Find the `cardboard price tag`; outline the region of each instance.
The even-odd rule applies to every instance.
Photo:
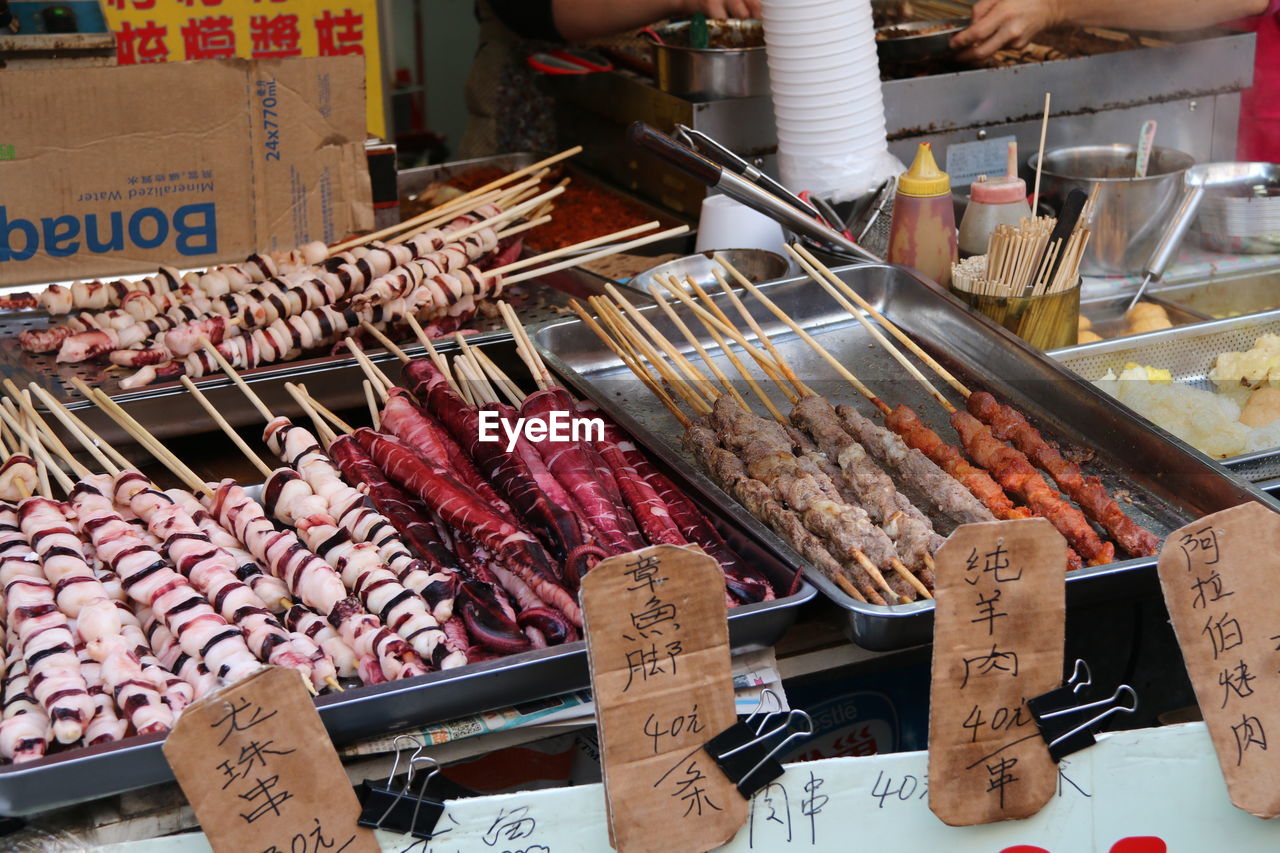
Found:
[[[1204,719],[1211,735],[1232,803],[1246,812],[1266,819],[1280,815],[1280,608],[1275,596],[1275,583],[1280,571],[1280,515],[1253,501],[1205,517],[1170,534],[1159,556],[1158,570],[1163,594]]]
[[[722,572],[715,560],[695,549],[663,545],[604,560],[587,574],[581,589],[592,684],[597,709],[612,846],[623,853],[665,853],[675,844],[682,850],[698,853],[726,844],[746,821],[747,803],[701,747],[706,741],[736,722]]]
[[[185,708],[162,749],[213,848],[220,853],[251,851],[283,853],[299,850],[341,850],[345,853],[376,853],[379,849],[371,831],[357,826],[360,805],[309,695],[295,670],[271,666]]]
[[[1056,789],[1058,772],[1025,701],[1060,686],[1064,674],[1066,542],[1047,519],[1037,518],[966,525],[956,530],[935,556],[937,583],[930,705],[928,792],[929,808],[947,825],[964,826],[1031,817],[1047,803]]]

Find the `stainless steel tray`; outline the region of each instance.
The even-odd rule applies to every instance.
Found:
[[[1255,271],[1221,277],[1215,276],[1206,280],[1177,284],[1161,287],[1151,295],[1163,301],[1203,315],[1209,319],[1222,319],[1280,309],[1280,271],[1274,268],[1266,271]]]
[[[419,726],[590,687],[585,643],[581,641],[406,680],[353,689],[315,701],[334,744],[341,744],[411,726]],[[166,781],[173,777],[161,751],[162,736],[150,736],[102,746],[66,751],[32,763],[0,766],[0,815],[25,815]],[[775,600],[736,607],[729,614],[730,642],[735,653],[772,647],[795,620],[799,607],[817,596],[814,587],[796,578],[796,569],[753,531],[745,529],[685,476],[683,469],[667,465],[659,454],[651,454],[656,464],[696,501],[735,551],[767,575],[776,588],[785,591],[796,585],[796,590]],[[533,388],[510,339],[487,341],[480,346],[525,388]]]
[[[1053,351],[1049,354],[1070,370],[1090,382],[1100,379],[1109,369],[1119,373],[1128,362],[1169,369],[1175,379],[1205,390],[1213,390],[1214,386],[1207,378],[1216,356],[1223,351],[1249,351],[1258,336],[1265,333],[1280,333],[1280,310],[1276,310],[1165,330]],[[1216,460],[1233,474],[1252,483],[1280,476],[1280,447]]]
[[[1115,401],[985,318],[976,317],[954,298],[899,267],[868,265],[839,268],[838,274],[972,387],[986,389],[1016,406],[1050,437],[1095,452],[1087,470],[1102,477],[1109,490],[1127,489],[1134,502],[1124,507],[1138,522],[1161,535],[1201,515],[1251,500],[1270,501],[1263,493],[1231,477],[1209,459],[1159,432]],[[644,441],[743,527],[751,530],[793,565],[804,566],[805,560],[697,470],[680,447],[680,424],[577,319],[547,324],[536,330],[535,341],[551,365]],[[763,286],[771,297],[888,403],[908,403],[943,436],[953,435],[944,413],[865,332],[863,328],[810,281],[790,279]],[[854,601],[811,568],[807,578],[846,611],[848,636],[864,647],[883,651],[929,641],[933,602],[881,607]],[[853,403],[875,419],[879,415],[800,340],[751,299],[752,311],[805,382],[837,402]],[[1143,585],[1154,557],[1077,570],[1068,576],[1069,602],[1125,594]],[[674,341],[683,340],[667,319],[646,308],[652,321]],[[733,367],[722,360],[721,368],[730,375]],[[739,391],[750,400],[751,393],[744,384]]]

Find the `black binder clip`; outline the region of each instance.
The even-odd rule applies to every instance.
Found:
[[[418,746],[410,758],[408,770],[401,779],[395,776],[402,752],[397,749],[389,777],[383,782],[365,781],[359,786],[358,797],[363,807],[357,822],[362,826],[405,834],[429,841],[445,808],[441,798],[428,792],[433,779],[438,777],[440,767],[434,759],[421,755],[424,746],[415,739],[405,736],[398,736],[392,745],[405,738]],[[432,768],[412,793],[415,771],[421,764]]]
[[[1110,697],[1083,704],[1074,704],[1076,695],[1092,684],[1087,663],[1077,659],[1072,678],[1063,686],[1026,702],[1055,762],[1096,742],[1092,729],[1108,717],[1120,713],[1134,713],[1139,705],[1136,692],[1130,685],[1120,685]],[[1129,704],[1120,704],[1123,696],[1129,698]],[[1105,709],[1098,713],[1091,713],[1099,709]]]
[[[802,710],[782,711],[780,698],[770,689],[762,693],[761,703],[745,721],[738,722],[707,742],[703,747],[729,779],[733,781],[743,797],[749,800],[754,793],[782,775],[784,769],[775,757],[783,752],[788,743],[813,734],[813,723],[808,714]],[[779,710],[766,713],[753,729],[752,723],[763,710],[768,697],[778,703]],[[781,723],[769,729],[770,720],[780,714],[785,714]],[[779,734],[786,734],[781,740],[776,740]]]

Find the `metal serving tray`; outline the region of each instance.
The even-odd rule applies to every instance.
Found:
[[[118,380],[129,372],[110,371],[100,363],[58,364],[53,353],[31,355],[17,346],[16,335],[27,328],[44,328],[51,318],[43,311],[0,312],[0,372],[22,387],[35,380],[84,419],[110,443],[129,444],[130,437],[77,392],[69,382],[74,377],[103,390],[152,431],[163,438],[198,433],[212,426],[204,412],[177,381],[154,384],[131,390],[120,389]],[[294,416],[302,413],[283,388],[286,381],[305,381],[320,401],[333,410],[362,404],[360,379],[364,378],[354,357],[324,355],[267,365],[240,373],[273,410]],[[523,318],[534,323],[562,316],[570,299],[602,292],[604,281],[568,270],[517,285],[520,290],[513,300]],[[217,373],[194,380],[235,427],[256,422],[258,415],[224,375]],[[509,333],[497,315],[482,312],[465,327],[472,341],[509,338]],[[369,353],[377,362],[392,359],[379,347]],[[420,345],[401,343],[406,352],[419,356],[423,351]],[[64,438],[68,438],[56,421],[50,421]]]
[[[1280,333],[1280,310],[1276,310],[1165,330],[1058,350],[1048,354],[1087,381],[1095,381],[1112,369],[1118,374],[1126,363],[1132,362],[1170,370],[1174,379],[1205,390],[1214,390],[1214,385],[1207,377],[1218,354],[1225,351],[1246,351],[1251,349],[1257,337],[1266,333]],[[1252,483],[1280,476],[1280,447],[1216,460],[1233,474]]]
[[[1196,517],[1250,500],[1271,501],[1261,492],[1231,477],[1206,457],[1163,434],[1101,392],[985,318],[973,314],[954,298],[899,267],[869,265],[838,268],[839,275],[973,388],[986,389],[1017,406],[1051,438],[1095,453],[1085,469],[1102,477],[1108,488],[1132,496],[1124,508],[1141,524],[1162,535]],[[645,442],[744,528],[750,529],[794,566],[805,566],[803,558],[699,472],[680,447],[681,426],[579,320],[548,323],[536,330],[535,341],[550,364]],[[953,436],[944,411],[874,342],[861,326],[809,280],[791,278],[761,288],[888,403],[908,403],[943,436]],[[929,641],[933,602],[880,606],[856,602],[811,568],[807,578],[847,612],[847,633],[858,645],[882,651]],[[880,417],[833,370],[753,299],[750,308],[803,380],[836,402],[853,403],[874,419]],[[1156,561],[1148,557],[1078,570],[1067,576],[1069,602],[1131,593]],[[673,342],[683,340],[666,318],[644,309]],[[726,375],[734,369],[716,354]],[[752,393],[742,384],[744,398]]]
[[[590,687],[585,642],[578,642],[527,652],[411,679],[358,688],[315,700],[328,733],[337,745],[409,727],[428,724]],[[173,776],[161,752],[162,736],[134,737],[118,743],[65,751],[32,763],[0,766],[0,815],[25,815],[170,780]],[[667,465],[660,455],[652,454],[655,463],[697,502],[734,550],[765,573],[779,591],[796,590],[774,600],[737,607],[729,612],[730,643],[735,654],[773,646],[796,619],[798,607],[816,597],[815,588],[796,577],[796,570],[753,530],[746,530],[686,478],[683,469]],[[534,387],[508,338],[479,345],[524,388]]]
[[[1159,300],[1203,315],[1208,319],[1223,319],[1280,309],[1280,270],[1270,269],[1220,277],[1215,276],[1206,280],[1165,286],[1151,294]]]
[[[69,382],[74,377],[103,390],[160,437],[194,434],[210,426],[206,415],[177,381],[155,384],[125,392],[117,382],[132,371],[115,371],[100,363],[57,364],[54,353],[36,355],[22,351],[15,338],[24,329],[43,328],[64,318],[51,318],[42,310],[0,312],[0,372],[23,387],[33,379],[78,413],[109,442],[128,444],[132,439],[79,395]],[[359,367],[353,358],[326,356],[292,360],[241,372],[274,411],[297,416],[302,413],[283,388],[286,381],[307,381],[318,399],[333,410],[361,404]],[[539,323],[566,313],[569,298],[599,294],[610,280],[572,268],[514,286],[509,297],[526,323]],[[420,190],[433,181],[442,181],[473,168],[491,166],[514,170],[536,161],[537,154],[515,153],[407,170],[398,174],[398,188],[401,195]],[[223,376],[216,374],[195,381],[233,425],[241,426],[255,422],[256,413]],[[482,312],[466,324],[466,332],[478,335],[473,341],[509,336],[497,312]],[[646,252],[682,252],[692,243],[688,234],[642,248]],[[610,186],[609,190],[638,203],[655,217],[670,221],[675,217]],[[40,291],[44,285],[28,284],[0,287],[0,295]],[[110,277],[138,281],[151,273]],[[597,183],[594,179],[575,171],[575,180]],[[421,346],[405,346],[407,352],[421,354]],[[69,436],[54,422],[64,440]]]

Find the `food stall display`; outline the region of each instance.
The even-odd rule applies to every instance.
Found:
[[[11,764],[0,768],[0,801],[9,812],[23,813],[167,779],[158,746],[180,707],[268,662],[297,669],[311,686],[331,736],[340,741],[377,734],[393,721],[423,723],[572,690],[587,683],[579,613],[573,593],[579,577],[601,558],[652,543],[697,544],[723,562],[735,649],[773,644],[813,592],[787,564],[747,536],[689,487],[682,473],[653,460],[590,403],[572,400],[543,367],[530,375],[510,337],[449,355],[450,346],[404,363],[399,386],[368,361],[381,402],[374,410],[379,428],[353,427],[295,386],[301,407],[314,415],[313,430],[264,408],[262,444],[285,463],[272,467],[244,446],[264,480],[260,486],[202,479],[100,392],[84,389],[186,485],[162,490],[110,447],[96,445],[91,468],[73,461],[69,476],[38,451],[70,507],[40,495],[33,460],[17,453],[9,458],[5,483],[17,525],[1,572],[20,573],[9,603],[10,723],[0,724],[0,747]],[[521,409],[529,418],[559,405],[605,421],[605,441],[558,441],[553,449],[522,440],[514,449],[477,440],[477,421],[485,409],[512,413],[497,395],[522,395]],[[92,650],[88,673],[74,659],[42,658],[37,651],[57,637]],[[25,661],[34,659],[33,674],[53,673],[86,686],[77,691],[56,680],[38,691],[26,690]],[[93,447],[93,438],[74,414],[42,394],[75,439]],[[107,705],[103,691],[123,704],[109,727],[86,701]],[[23,619],[29,611],[60,621],[62,634],[42,632]],[[17,438],[37,442],[37,428],[5,412]]]
[[[953,486],[924,489],[912,480],[925,465],[888,436],[872,427],[877,417],[899,438],[977,498],[985,511],[998,518],[1024,517],[1036,510],[1052,520],[1080,557],[1080,567],[1068,574],[1068,584],[1122,590],[1138,569],[1152,565],[1161,537],[1187,520],[1259,496],[1214,465],[1154,435],[1143,421],[1098,391],[1081,384],[1004,331],[902,271],[890,267],[862,266],[839,271],[840,293],[850,299],[850,289],[881,312],[971,394],[960,408],[935,388],[927,390],[912,373],[931,370],[914,354],[888,352],[862,322],[834,302],[813,298],[814,282],[784,279],[759,290],[797,325],[782,324],[761,301],[743,297],[743,317],[727,293],[695,301],[682,293],[663,292],[690,331],[710,326],[698,339],[722,373],[736,376],[736,361],[755,371],[752,378],[782,415],[784,401],[820,407],[822,402],[802,400],[807,386],[831,401],[846,428],[866,437],[863,447],[940,532],[949,532],[956,520],[935,502],[960,493]],[[848,633],[864,648],[896,648],[927,639],[932,604],[916,584],[928,589],[926,560],[909,581],[901,570],[911,564],[890,549],[864,519],[847,518],[834,529],[816,533],[805,519],[778,511],[806,512],[774,491],[744,484],[740,466],[753,463],[723,455],[745,419],[776,441],[801,449],[812,442],[758,416],[764,400],[746,398],[755,414],[736,414],[710,437],[701,427],[701,416],[728,418],[731,396],[708,399],[711,382],[692,382],[701,399],[669,390],[690,371],[678,361],[657,376],[654,366],[666,358],[656,344],[642,357],[627,352],[636,335],[605,330],[626,328],[605,301],[594,299],[600,327],[620,347],[618,356],[582,322],[560,321],[541,327],[535,337],[547,360],[667,460],[690,466],[701,454],[704,489],[732,506],[743,523],[778,538],[780,548],[803,555],[814,583],[846,610]],[[670,342],[685,340],[677,321],[646,306],[632,319],[646,318]],[[812,461],[831,474],[843,474],[840,455],[833,459],[820,445]],[[983,391],[1017,409],[1036,426],[1031,429]],[[965,454],[939,437],[954,426]],[[874,407],[862,412],[847,388],[856,379],[855,391]],[[689,443],[682,422],[664,403],[676,404],[690,424]],[[647,380],[630,379],[630,365],[650,373]],[[872,556],[864,539],[879,542],[881,561]],[[761,330],[772,336],[778,355],[762,343]],[[1094,428],[1100,417],[1111,426],[1105,433]],[[1055,487],[1034,469],[1049,469]],[[831,358],[809,346],[808,334]],[[905,481],[901,464],[915,465]],[[1195,491],[1174,486],[1195,481]],[[801,379],[797,387],[783,366]]]

